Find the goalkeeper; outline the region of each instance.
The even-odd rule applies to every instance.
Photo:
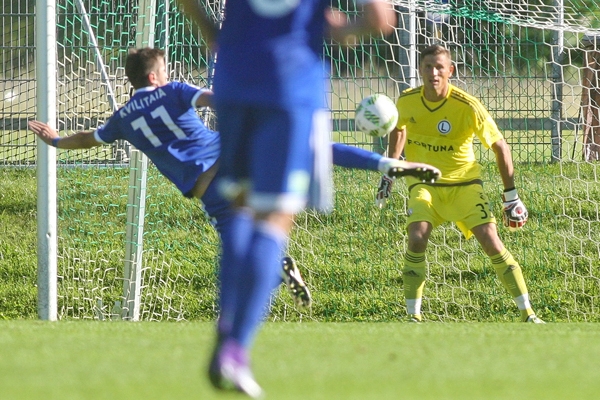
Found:
[[[494,151],[498,168],[504,188],[503,199],[503,223],[511,231],[520,229],[527,221],[528,213],[518,195],[515,185],[513,164],[510,149],[489,113],[478,99],[449,83],[454,70],[449,50],[439,45],[432,45],[423,50],[419,67],[423,86],[405,90],[398,99],[399,121],[389,137],[388,156],[399,159],[404,150],[406,160],[425,162],[439,168],[443,175],[434,183],[423,183],[409,177],[406,180],[409,190],[407,226],[408,245],[404,258],[403,276],[405,297],[409,322],[418,322],[422,320],[421,305],[426,273],[426,251],[429,238],[434,228],[447,221],[455,222],[466,238],[475,237],[490,260],[500,281],[513,298],[520,311],[520,321],[534,323],[545,323],[534,314],[520,265],[504,246],[497,232],[496,221],[490,210],[489,201],[482,188],[481,167],[475,158],[473,142],[476,136],[485,147]],[[392,188],[391,181],[384,175],[381,180],[376,201],[382,207]]]

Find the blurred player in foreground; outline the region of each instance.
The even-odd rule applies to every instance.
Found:
[[[397,101],[399,116],[397,127],[390,133],[388,155],[399,159],[404,149],[406,160],[428,162],[442,171],[442,177],[435,183],[424,183],[407,177],[409,189],[408,212],[408,244],[404,259],[403,275],[405,296],[409,321],[420,322],[422,297],[426,274],[426,261],[425,254],[430,234],[435,227],[447,221],[454,221],[467,239],[474,235],[491,261],[498,277],[517,305],[523,322],[544,323],[535,313],[530,303],[528,292],[520,266],[503,244],[497,233],[496,221],[490,210],[489,201],[482,189],[481,166],[476,160],[473,148],[473,141],[476,136],[486,148],[492,147],[504,188],[503,199],[503,223],[511,231],[521,228],[527,221],[528,214],[515,189],[514,170],[510,149],[489,113],[477,99],[448,82],[454,70],[449,50],[441,46],[435,45],[423,49],[419,69],[424,86],[405,90]],[[383,175],[376,200],[382,207],[391,190],[391,182]]]
[[[261,397],[262,391],[250,369],[249,352],[269,302],[269,293],[277,274],[280,255],[286,250],[295,215],[309,206],[322,210],[330,210],[332,206],[330,119],[325,107],[324,68],[321,57],[323,38],[327,35],[344,40],[346,36],[393,30],[395,14],[392,6],[377,0],[363,2],[365,13],[352,22],[331,9],[329,1],[319,0],[282,1],[246,0],[227,2],[225,6],[225,19],[220,30],[197,0],[179,0],[185,10],[198,24],[205,40],[218,52],[214,78],[215,104],[222,141],[222,155],[219,182],[221,193],[236,203],[236,229],[232,238],[223,238],[221,313],[217,328],[217,338],[209,369],[209,379],[217,389],[240,391],[252,397]],[[225,310],[226,303],[234,306]]]

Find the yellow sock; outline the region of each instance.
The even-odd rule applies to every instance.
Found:
[[[529,302],[528,291],[524,279],[520,265],[516,261],[508,250],[504,249],[501,253],[490,257],[492,264],[499,279],[503,285],[512,296],[520,311],[521,318],[524,322],[529,315],[535,314]]]
[[[415,253],[407,250],[404,257],[403,279],[404,285],[404,293],[407,305],[407,311],[409,315],[421,315],[421,302],[426,274],[425,253]]]

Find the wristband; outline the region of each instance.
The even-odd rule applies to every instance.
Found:
[[[503,196],[504,194],[504,201],[513,201],[519,199],[516,188],[512,188],[504,191]]]
[[[51,144],[51,146],[56,147],[58,147],[58,142],[62,139],[59,137],[55,137],[57,138],[52,139]]]

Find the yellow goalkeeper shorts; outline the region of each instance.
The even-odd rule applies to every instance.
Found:
[[[496,219],[491,212],[489,201],[480,184],[475,183],[461,186],[433,186],[425,184],[419,184],[412,187],[409,195],[407,215],[407,223],[425,221],[431,223],[434,228],[445,222],[455,222],[467,240],[472,236],[471,228],[487,223],[496,223]]]

